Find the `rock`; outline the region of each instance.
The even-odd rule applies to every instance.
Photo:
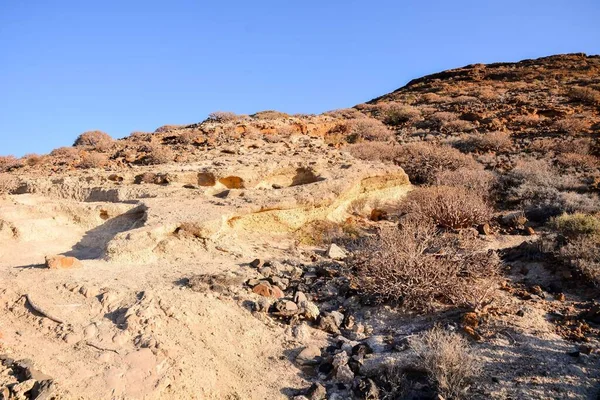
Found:
[[[297,305],[293,301],[280,299],[272,305],[272,313],[278,316],[289,317],[295,315],[299,313],[299,309]]]
[[[564,293],[558,293],[555,295],[555,299],[558,301],[562,301],[561,302],[565,301],[566,298],[565,297]]]
[[[476,313],[474,312],[468,312],[463,315],[462,320],[462,324],[465,326],[469,326],[475,328],[479,325],[479,319]]]
[[[370,220],[373,221],[379,221],[387,219],[388,214],[386,211],[379,209],[373,208],[370,214]]]
[[[491,228],[489,224],[487,223],[486,223],[478,226],[478,232],[483,235],[492,235],[493,233]]]
[[[81,335],[73,333],[69,333],[63,337],[63,340],[68,344],[74,344],[79,342],[83,339]]]
[[[343,383],[348,384],[352,383],[354,379],[354,374],[348,365],[341,365],[337,370],[335,376],[336,380]]]
[[[325,387],[319,383],[317,382],[312,385],[307,391],[306,396],[311,400],[322,400],[326,398],[327,392]]]
[[[303,292],[299,291],[297,291],[294,296],[294,301],[300,306],[301,306],[303,302],[307,302],[308,300],[306,296]]]
[[[24,399],[28,398],[25,394],[31,390],[32,390],[35,384],[36,384],[36,380],[34,379],[29,379],[27,380],[19,383],[13,386],[12,389],[14,396],[14,398],[19,399],[23,398]]]
[[[79,292],[81,294],[85,297],[88,298],[95,297],[99,295],[99,289],[95,287],[89,287],[85,285],[84,285],[80,287]]]
[[[335,244],[332,243],[329,247],[326,254],[330,258],[334,260],[342,260],[346,258],[347,256],[345,251]]]
[[[373,353],[381,353],[389,350],[391,346],[386,342],[386,337],[382,335],[372,335],[366,340],[365,344],[370,348]]]
[[[283,292],[279,288],[275,286],[271,286],[268,282],[263,281],[252,289],[253,292],[261,296],[265,297],[280,298],[284,297]]]
[[[332,360],[332,364],[334,368],[338,368],[344,365],[347,365],[348,361],[348,357],[347,353],[342,351],[334,355],[333,359]]]
[[[353,388],[354,393],[357,398],[365,400],[378,400],[380,397],[379,390],[377,386],[373,380],[367,378],[365,379],[358,380],[355,384]]]
[[[525,230],[525,234],[531,236],[535,235],[536,234],[535,230],[531,227],[526,227]]]
[[[335,317],[332,313],[328,313],[321,316],[319,320],[319,326],[318,324],[319,329],[329,333],[336,334],[340,334],[339,326],[341,325],[341,320],[338,324],[339,318]]]
[[[271,267],[266,266],[258,269],[259,273],[265,277],[269,277],[273,276],[273,271]]]
[[[263,266],[264,265],[264,261],[260,259],[256,258],[258,259],[255,259],[251,262],[248,264],[252,267],[257,269]]]
[[[45,264],[47,268],[52,269],[64,269],[81,268],[83,265],[77,258],[60,255],[56,255],[54,256],[46,256],[45,260]]]
[[[89,339],[93,338],[97,335],[98,331],[97,325],[93,323],[84,328],[83,333],[85,339]]]
[[[509,227],[515,228],[520,227],[524,225],[527,223],[527,219],[525,215],[521,212],[515,212],[507,214],[501,217],[500,221],[505,225]]]
[[[295,325],[292,329],[292,333],[294,337],[298,342],[303,343],[307,342],[311,337],[310,327],[305,323],[300,323],[302,324]]]
[[[305,301],[300,304],[301,308],[305,317],[310,320],[315,320],[319,317],[320,313],[320,311],[318,307],[315,303],[309,301]]]
[[[319,363],[321,358],[321,351],[319,347],[311,345],[304,348],[296,357],[296,362],[301,365],[315,365]]]

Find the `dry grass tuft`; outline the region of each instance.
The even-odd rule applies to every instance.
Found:
[[[475,377],[480,374],[481,368],[465,339],[456,333],[446,331],[440,327],[435,327],[413,341],[412,346],[418,354],[420,365],[428,374],[432,382],[436,387],[439,394],[444,398],[458,399],[466,397],[466,392]]]
[[[376,302],[392,301],[397,302],[405,308],[418,311],[431,311],[439,304],[459,306],[473,306],[483,301],[497,274],[499,261],[494,253],[477,251],[479,244],[463,236],[441,232],[430,222],[417,218],[406,216],[397,228],[384,228],[378,236],[365,239],[360,243],[352,261],[354,274],[353,279],[359,291],[364,296]]]
[[[4,173],[0,173],[0,195],[7,194],[8,194],[17,189],[18,185],[18,180],[12,175]]]
[[[505,151],[510,149],[512,145],[511,137],[510,133],[501,131],[492,132],[481,134],[474,134],[467,137],[465,141],[461,144],[467,151],[471,151],[490,152],[488,151],[496,152]]]
[[[209,114],[207,120],[213,122],[231,122],[239,120],[242,117],[232,112],[224,111],[217,111]]]
[[[112,138],[106,133],[101,131],[90,131],[82,133],[75,141],[74,144],[75,147],[89,147],[93,149],[99,151],[105,151],[109,149],[113,146],[114,142]]]
[[[493,197],[498,183],[498,178],[493,172],[481,169],[464,168],[463,167],[456,170],[443,170],[436,174],[435,179],[435,184],[441,186],[462,187],[479,194],[487,199]]]
[[[155,165],[168,163],[173,161],[175,156],[174,152],[168,147],[161,145],[156,144],[148,146],[146,149],[148,154],[144,158],[145,164],[151,165]]]
[[[569,97],[574,100],[594,105],[595,104],[600,104],[600,91],[591,88],[583,87],[573,87],[569,92]]]
[[[436,186],[415,189],[399,204],[398,211],[402,213],[413,214],[431,221],[444,228],[457,229],[467,228],[488,222],[491,218],[493,211],[479,194],[468,190],[462,187]]]
[[[107,155],[100,153],[85,153],[82,158],[79,164],[80,168],[88,169],[93,168],[101,168],[105,167],[108,163],[108,159]]]
[[[393,138],[393,132],[389,130],[385,124],[378,120],[373,118],[364,117],[350,120],[346,123],[347,128],[347,136],[346,140],[350,143],[355,143],[363,141],[387,141]]]

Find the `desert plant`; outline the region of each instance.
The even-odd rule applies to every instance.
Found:
[[[94,152],[94,153],[84,153],[79,164],[80,168],[88,169],[93,168],[101,168],[105,167],[108,163],[108,158],[105,154],[99,153]]]
[[[585,87],[573,87],[569,92],[569,97],[574,100],[590,104],[600,104],[600,91],[591,88]]]
[[[557,259],[572,269],[576,276],[596,286],[600,286],[600,241],[597,235],[585,235],[574,239],[559,248],[554,254]]]
[[[266,111],[261,111],[251,115],[250,116],[255,119],[269,120],[273,120],[290,118],[290,115],[286,113],[272,110],[264,110]]]
[[[20,160],[15,157],[11,155],[7,156],[0,156],[0,172],[4,172],[9,171],[13,169],[19,168],[23,166],[22,160]]]
[[[347,108],[343,109],[339,109],[328,111],[323,114],[324,115],[336,118],[347,119],[351,119],[360,118],[364,117],[364,114],[359,111],[358,109],[354,108]]]
[[[383,122],[389,125],[397,126],[413,122],[419,119],[421,116],[419,109],[411,106],[395,103],[383,103],[380,107],[380,112],[383,117]]]
[[[448,121],[440,126],[440,129],[446,132],[469,132],[475,129],[475,126],[471,122],[463,120],[458,119],[456,120]]]
[[[600,237],[600,220],[597,216],[580,213],[573,214],[563,214],[550,220],[550,226],[557,230],[561,234],[570,238],[576,238],[582,236],[596,236]]]
[[[230,122],[239,120],[242,117],[232,112],[224,111],[217,111],[209,114],[207,120],[213,122]]]
[[[446,170],[456,170],[462,167],[473,168],[477,168],[477,163],[471,156],[462,153],[456,149],[450,147],[423,142],[417,142],[399,146],[396,150],[394,161],[403,168],[410,178],[412,183],[434,183],[436,175],[441,171]]]
[[[399,205],[397,210],[401,213],[414,214],[445,228],[458,229],[471,227],[488,222],[492,215],[492,210],[480,195],[465,188],[461,187],[436,186],[414,189]]]
[[[470,135],[460,144],[462,148],[468,151],[479,151],[486,152],[491,151],[496,152],[509,150],[512,145],[511,137],[510,133],[501,131],[495,131],[486,133]]]
[[[347,141],[350,143],[356,143],[364,140],[371,141],[385,141],[389,140],[393,137],[393,133],[380,121],[373,118],[365,117],[350,120],[346,123],[347,129]]]
[[[177,130],[185,126],[186,125],[169,124],[161,126],[154,131],[154,133],[164,133],[172,131]],[[132,136],[135,133],[139,133],[143,134],[146,132],[132,132]]]
[[[437,389],[438,393],[444,398],[458,399],[466,397],[466,391],[475,377],[479,375],[481,367],[476,358],[470,349],[467,341],[457,333],[447,331],[437,326],[413,340],[412,346],[418,355],[419,366],[427,372],[430,379]]]
[[[0,173],[0,195],[7,194],[8,194],[14,191],[18,186],[18,180],[12,175],[5,173]]]
[[[555,122],[554,126],[558,131],[570,134],[577,134],[582,132],[586,132],[589,127],[589,122],[582,118],[572,117],[562,119]]]
[[[556,157],[557,162],[562,166],[566,168],[572,168],[584,170],[589,170],[594,169],[600,166],[600,161],[597,157],[587,154],[581,154],[573,152],[568,152],[560,154]]]
[[[363,297],[376,302],[391,301],[399,303],[403,308],[424,312],[431,311],[441,304],[459,306],[476,305],[485,298],[497,275],[498,259],[494,253],[477,251],[478,244],[462,236],[439,231],[432,222],[409,216],[405,216],[398,227],[383,227],[378,236],[365,238],[360,241],[351,261],[353,272],[352,279]]]
[[[75,161],[79,159],[79,150],[75,148],[71,147],[61,147],[56,149],[55,149],[50,152],[50,156],[55,158],[60,161],[66,163],[70,163]]]
[[[112,146],[114,142],[112,138],[106,133],[101,131],[89,131],[83,133],[75,140],[74,145],[76,147],[89,147],[94,149],[98,151],[106,151]]]
[[[184,144],[191,144],[195,142],[197,138],[201,135],[201,132],[196,130],[185,130],[178,135],[176,139],[177,143]]]
[[[435,176],[435,184],[443,186],[462,187],[479,194],[485,198],[488,199],[493,197],[498,182],[498,178],[493,172],[482,169],[478,169],[461,167],[453,171],[451,170],[445,170],[438,172]]]
[[[345,149],[356,158],[367,160],[376,160],[392,162],[400,150],[401,145],[392,144],[384,142],[362,142],[360,143],[348,145]]]
[[[147,147],[147,154],[144,158],[144,163],[151,165],[163,164],[171,162],[174,160],[175,155],[169,147],[161,145],[155,144]]]
[[[22,157],[22,161],[23,160],[25,165],[33,167],[42,164],[44,160],[44,156],[41,156],[37,154],[31,153],[32,154],[27,154]]]

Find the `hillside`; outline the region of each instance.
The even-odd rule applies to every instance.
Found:
[[[594,398],[600,390],[600,303],[600,56],[566,54],[515,63],[475,64],[415,79],[400,89],[354,107],[312,115],[293,115],[267,110],[249,116],[217,111],[201,122],[187,125],[169,125],[116,140],[103,131],[90,131],[48,154],[0,158],[0,399],[190,398],[215,399],[323,399]]]

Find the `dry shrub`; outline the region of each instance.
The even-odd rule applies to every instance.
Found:
[[[101,168],[105,167],[108,163],[108,159],[107,155],[100,153],[85,153],[82,157],[78,167],[86,169],[95,168]]]
[[[569,92],[569,97],[574,100],[590,104],[600,104],[600,91],[591,88],[583,87],[573,87]]]
[[[519,125],[530,126],[534,126],[538,124],[542,121],[539,115],[535,114],[528,114],[526,115],[521,115],[515,116],[512,120],[513,123],[515,123]]]
[[[184,144],[191,144],[195,142],[196,140],[202,133],[201,131],[193,130],[182,131],[177,137],[176,140],[177,143]]]
[[[209,114],[207,120],[213,122],[231,122],[239,120],[242,117],[232,112],[222,111],[217,111]]]
[[[360,229],[350,220],[341,223],[325,220],[316,220],[307,224],[306,224],[296,231],[294,233],[296,240],[305,245],[326,245],[338,241],[357,238],[361,233]]]
[[[576,213],[572,214],[563,214],[550,220],[550,226],[566,237],[575,238],[582,236],[596,236],[600,237],[600,220],[597,216],[580,213]]]
[[[60,161],[60,162],[69,163],[73,162],[79,159],[79,150],[75,148],[71,147],[61,147],[51,151],[50,155]]]
[[[152,133],[145,132],[139,131],[135,131],[130,133],[129,138],[134,142],[151,142],[152,138]],[[158,133],[160,128],[161,129],[164,127],[161,127],[156,130],[156,133]],[[160,131],[163,132],[165,131]]]
[[[167,125],[164,125],[158,128],[153,132],[155,133],[164,133],[179,129],[185,126],[186,125],[182,125],[171,124]],[[145,134],[147,132],[132,132],[132,134],[137,133]]]
[[[105,151],[111,148],[114,142],[112,138],[106,133],[101,131],[89,131],[81,134],[74,142],[74,146],[79,147],[89,147],[94,149],[98,151]]]
[[[463,120],[454,120],[444,123],[441,127],[441,129],[446,132],[469,132],[475,129],[475,126],[471,122]]]
[[[458,229],[471,227],[488,222],[492,215],[492,210],[479,194],[462,187],[437,186],[418,188],[409,193],[407,197],[398,205],[398,212],[416,215],[425,220],[430,220],[441,227],[453,229]]]
[[[472,91],[473,95],[481,100],[482,99],[488,101],[496,100],[500,97],[500,93],[499,93],[495,90],[493,88],[487,87],[481,87],[483,88],[478,88]]]
[[[572,269],[576,276],[581,278],[585,281],[595,286],[600,286],[600,241],[597,236],[582,236],[572,240],[562,246],[555,252],[555,256],[564,264],[568,266]]]
[[[27,154],[22,157],[24,164],[31,167],[41,165],[44,161],[44,157],[37,154],[36,154],[30,153],[32,154]]]
[[[447,103],[451,101],[451,98],[447,96],[440,95],[436,93],[426,93],[422,95],[420,99],[425,103],[435,104],[438,103]]]
[[[365,160],[375,160],[392,162],[400,151],[401,145],[393,144],[382,142],[362,142],[349,145],[345,148],[354,157]]]
[[[570,134],[575,134],[588,131],[589,126],[589,122],[582,118],[573,117],[569,117],[561,120],[556,121],[554,125],[558,131]]]
[[[17,189],[18,185],[18,180],[12,175],[4,173],[0,173],[0,195],[7,194],[11,193],[12,192]]]
[[[424,142],[416,142],[396,147],[395,162],[403,168],[410,178],[412,183],[434,183],[436,175],[441,171],[446,170],[456,170],[462,167],[473,168],[477,168],[477,163],[471,156],[462,153],[456,149],[446,146],[437,145]]]
[[[347,119],[351,119],[360,118],[364,117],[364,114],[359,111],[358,109],[352,108],[347,108],[343,109],[339,109],[328,111],[323,114],[324,115],[336,118]]]
[[[468,151],[480,151],[484,152],[493,151],[493,152],[506,151],[510,149],[512,145],[511,137],[510,133],[501,131],[492,132],[481,134],[474,134],[469,136],[461,143],[461,147]]]
[[[149,165],[155,165],[168,163],[173,161],[175,156],[172,150],[168,147],[161,145],[156,144],[148,146],[146,150],[148,154],[144,158],[144,162]]]
[[[559,141],[559,142],[555,144],[553,150],[559,153],[574,153],[583,155],[587,155],[592,153],[593,147],[593,142],[591,138],[575,138],[577,139]]]
[[[417,108],[407,105],[400,104],[396,103],[383,103],[379,105],[380,107],[380,113],[383,117],[383,122],[389,125],[396,126],[414,122],[421,118],[421,112]]]
[[[273,120],[290,118],[290,115],[286,113],[272,110],[264,110],[266,111],[261,111],[251,115],[252,118],[266,120]]]
[[[562,166],[566,168],[572,168],[586,170],[594,169],[600,166],[599,158],[586,154],[581,154],[573,152],[566,153],[560,154],[556,157],[558,163]]]
[[[497,275],[498,267],[498,258],[494,253],[477,251],[478,245],[474,240],[459,235],[441,232],[434,225],[418,218],[405,216],[398,227],[384,227],[378,236],[366,238],[359,243],[351,262],[353,269],[353,280],[360,293],[367,298],[375,302],[393,301],[408,309],[423,312],[432,311],[441,304],[459,306],[474,306],[483,300]]]
[[[347,141],[350,143],[354,143],[366,140],[367,141],[385,141],[390,140],[393,136],[393,132],[390,131],[385,124],[378,120],[373,118],[364,117],[347,121]]]
[[[479,376],[481,367],[465,339],[455,332],[449,332],[437,326],[413,340],[412,346],[418,355],[420,367],[426,371],[430,379],[435,386],[441,398],[457,399],[466,397],[466,392],[475,377]]]
[[[471,96],[468,96],[462,95],[453,98],[449,101],[453,104],[467,104],[479,102],[479,99],[475,97]]]
[[[597,196],[590,194],[583,194],[575,192],[582,187],[575,177],[561,174],[546,160],[525,160],[517,163],[516,167],[502,176],[502,185],[506,200],[513,206],[519,206],[524,208],[529,218],[535,220],[546,220],[551,217],[564,213],[571,213],[580,212],[593,213],[600,208]]]
[[[9,171],[13,169],[19,168],[23,166],[22,161],[11,155],[7,156],[0,156],[0,172],[4,172]]]
[[[453,171],[449,170],[440,171],[435,176],[435,185],[458,187],[462,187],[477,193],[479,193],[486,198],[492,198],[498,182],[498,178],[493,172],[481,169],[465,168],[463,167]]]
[[[458,120],[458,116],[456,113],[450,112],[441,111],[433,114],[430,118],[440,126],[448,123],[449,122]]]

